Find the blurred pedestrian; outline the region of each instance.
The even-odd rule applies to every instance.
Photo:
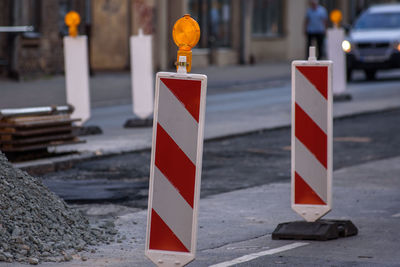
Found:
[[[214,38],[218,38],[219,33],[220,19],[220,15],[219,11],[218,2],[214,0],[213,2],[212,0],[212,5],[210,10],[211,28],[211,32]]]
[[[317,45],[318,59],[320,59],[324,54],[323,46],[324,44],[325,34],[327,26],[328,20],[328,15],[326,10],[323,6],[319,5],[319,0],[310,0],[310,6],[307,10],[305,21],[305,25],[304,26],[307,37],[307,43],[306,56],[308,53],[308,48],[312,45],[312,41],[315,40]]]

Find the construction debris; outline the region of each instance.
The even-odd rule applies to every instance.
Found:
[[[82,143],[77,137],[76,131],[78,127],[74,126],[74,122],[81,120],[79,119],[71,119],[70,115],[73,111],[73,106],[51,106],[47,107],[24,108],[18,109],[4,109],[0,110],[0,150],[6,153],[19,153],[28,151],[47,150],[47,147],[71,144]]]
[[[72,255],[86,249],[88,245],[94,245],[114,241],[116,233],[113,223],[108,223],[95,228],[90,227],[88,220],[77,211],[71,208],[62,200],[44,186],[39,179],[29,175],[25,172],[15,168],[9,163],[4,154],[0,152],[0,261],[12,262],[14,261],[37,264],[41,261],[68,261],[72,259]]]

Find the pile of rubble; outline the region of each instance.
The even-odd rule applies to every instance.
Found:
[[[71,208],[62,200],[42,185],[41,181],[25,172],[15,168],[10,164],[4,155],[0,151],[0,261],[10,262],[15,261],[36,264],[41,261],[66,261],[71,260],[73,255],[82,250],[86,250],[88,245],[92,245],[113,240],[116,232],[112,223],[106,224],[98,228],[91,228],[87,219],[77,211]]]

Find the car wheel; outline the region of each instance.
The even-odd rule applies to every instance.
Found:
[[[365,70],[365,73],[367,80],[375,80],[376,76],[376,70]]]
[[[352,79],[352,74],[353,70],[351,69],[347,69],[346,73],[346,77],[347,81],[351,81]]]

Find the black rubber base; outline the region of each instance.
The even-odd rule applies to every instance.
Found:
[[[76,135],[81,136],[95,135],[99,135],[103,133],[102,129],[98,126],[93,126],[88,125],[90,126],[83,126],[76,129]]]
[[[272,234],[272,239],[276,240],[280,239],[299,240],[312,240],[323,241],[356,235],[357,235],[358,231],[357,227],[349,220],[319,220],[315,222],[298,221],[283,223],[279,224]]]
[[[333,96],[333,100],[334,102],[338,102],[351,101],[352,99],[352,95],[348,93],[343,93],[339,94],[334,94]]]
[[[125,122],[124,127],[125,128],[132,128],[145,127],[149,127],[153,126],[153,119],[151,118],[142,119],[138,118],[133,118],[135,119],[129,119]]]

